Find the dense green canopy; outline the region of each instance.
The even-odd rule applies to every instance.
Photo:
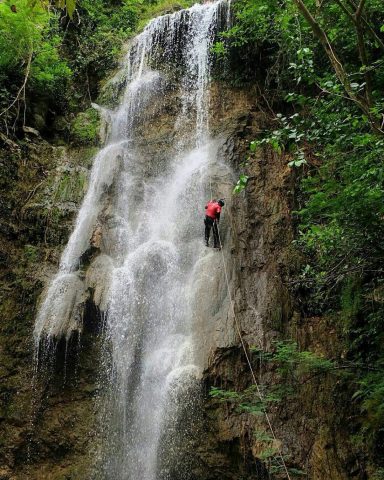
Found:
[[[239,85],[257,85],[261,102],[271,117],[270,127],[251,143],[248,162],[263,148],[269,148],[284,156],[297,178],[296,203],[293,207],[297,235],[293,246],[302,258],[300,270],[293,269],[288,278],[303,316],[328,315],[343,331],[346,355],[352,372],[351,397],[359,406],[361,413],[356,441],[369,441],[376,463],[383,468],[381,454],[384,443],[384,152],[384,8],[382,0],[239,0],[233,3],[233,27],[220,34],[212,53],[219,60],[214,71],[217,78]],[[49,1],[5,0],[0,3],[0,127],[3,137],[20,137],[24,122],[34,125],[37,108],[53,115],[70,116],[89,107],[90,101],[97,96],[99,83],[117,64],[118,55],[124,42],[152,15],[174,8],[176,1],[151,2],[144,0],[98,0],[60,1],[53,7]],[[235,192],[246,190],[247,174],[246,166]]]

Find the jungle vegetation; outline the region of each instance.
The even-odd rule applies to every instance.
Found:
[[[348,362],[352,375],[350,379],[351,401],[359,412],[357,441],[368,442],[379,470],[384,467],[382,453],[384,446],[384,199],[384,9],[382,0],[237,0],[233,5],[233,26],[219,36],[212,53],[227,66],[217,76],[239,86],[256,85],[262,102],[271,119],[271,127],[251,143],[249,159],[265,146],[285,155],[297,179],[294,210],[296,237],[294,248],[301,257],[301,268],[292,268],[286,275],[302,317],[328,316],[340,331],[344,344],[344,361]],[[63,137],[69,134],[70,121],[78,112],[87,110],[98,95],[100,83],[116,66],[123,45],[150,17],[189,2],[138,0],[65,0],[2,0],[0,4],[0,141],[11,146],[20,139],[26,126],[35,128],[48,137],[57,129]],[[247,173],[245,168],[236,192],[246,191]],[[332,364],[342,361],[332,357]],[[298,356],[294,348],[290,354]]]
[[[149,0],[65,0],[52,1],[46,0],[2,0],[0,4],[0,135],[3,142],[22,137],[24,125],[34,127],[47,136],[57,128],[65,135],[69,123],[64,121],[57,125],[57,118],[68,120],[76,113],[87,109],[96,98],[99,92],[100,83],[116,68],[125,42],[151,18],[170,8],[188,6],[188,1],[177,2],[168,0],[153,2]]]
[[[300,268],[293,267],[286,275],[298,308],[304,318],[327,316],[340,333],[343,344],[343,358],[332,358],[331,361],[350,366],[350,376],[347,383],[352,407],[355,411],[355,443],[368,446],[378,467],[378,478],[382,478],[384,435],[384,172],[384,8],[382,0],[240,0],[234,4],[235,20],[233,27],[222,34],[215,46],[215,54],[227,63],[229,72],[238,72],[227,79],[238,84],[257,84],[264,107],[272,119],[269,128],[251,143],[248,161],[263,148],[270,148],[285,156],[296,177],[296,203],[293,207],[296,235],[293,248],[301,259]],[[247,172],[246,167],[234,189],[235,194],[247,189]]]

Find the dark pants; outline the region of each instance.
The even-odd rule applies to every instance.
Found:
[[[205,240],[207,245],[208,245],[210,234],[211,228],[213,228],[214,249],[220,246],[218,230],[217,223],[214,219],[208,216],[206,216],[204,221],[205,225]]]

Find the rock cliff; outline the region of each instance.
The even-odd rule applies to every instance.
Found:
[[[192,285],[197,298],[195,334],[198,346],[197,356],[204,370],[202,381],[202,411],[194,424],[198,433],[188,447],[197,453],[191,467],[192,479],[260,479],[266,476],[265,463],[259,457],[263,447],[254,435],[254,431],[266,428],[263,418],[255,418],[209,396],[210,386],[240,391],[251,385],[250,372],[240,344],[224,274],[224,259],[234,304],[234,311],[247,347],[270,350],[273,340],[290,337],[296,339],[301,347],[327,354],[332,348],[341,349],[337,331],[330,331],[326,319],[318,318],[304,320],[296,310],[287,285],[288,271],[295,268],[296,258],[291,245],[295,233],[291,218],[295,203],[295,178],[288,166],[286,157],[267,150],[257,154],[249,154],[248,145],[269,122],[269,116],[264,112],[255,92],[232,88],[216,82],[211,91],[211,129],[226,163],[237,173],[245,161],[249,181],[245,192],[233,198],[230,193],[235,177],[225,170],[212,172],[212,183],[217,195],[225,195],[228,199],[222,223],[223,252],[210,252],[205,259],[220,274]],[[0,398],[0,479],[78,480],[94,478],[91,467],[98,448],[101,426],[96,423],[100,383],[99,372],[99,331],[102,319],[99,300],[91,281],[83,306],[83,332],[58,345],[56,363],[47,367],[47,382],[36,376],[32,368],[33,347],[31,338],[37,303],[43,288],[54,273],[60,253],[68,237],[77,208],[86,188],[87,174],[95,147],[53,146],[31,132],[19,147],[5,147],[1,150],[3,199],[1,209],[2,320],[0,330],[1,377]],[[323,480],[364,478],[363,459],[343,439],[348,429],[345,416],[337,412],[349,398],[343,392],[343,383],[337,385],[326,375],[301,386],[295,395],[272,407],[270,413],[281,447],[289,465],[307,472],[307,478]],[[147,124],[138,129],[146,155],[155,159],[148,170],[161,168],[161,159],[169,154],[178,101],[175,91],[169,90],[157,104],[148,107]],[[274,370],[253,355],[252,362],[261,384],[274,384],[276,376]],[[84,265],[101,258],[103,231],[95,229]],[[211,301],[198,301],[205,295],[211,296]]]

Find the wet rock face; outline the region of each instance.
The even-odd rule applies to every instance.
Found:
[[[221,228],[224,239],[224,256],[208,257],[213,269],[220,271],[213,283],[205,279],[195,297],[202,300],[196,305],[197,317],[201,319],[196,329],[201,358],[205,359],[204,381],[206,396],[204,427],[207,435],[201,454],[209,466],[210,476],[200,478],[243,478],[256,479],[269,478],[262,462],[257,457],[264,448],[255,441],[253,434],[256,429],[265,430],[262,419],[238,412],[234,406],[227,405],[208,396],[211,385],[224,389],[241,391],[251,385],[251,378],[248,366],[240,345],[238,333],[239,328],[247,345],[256,346],[263,349],[270,347],[272,341],[280,337],[292,313],[290,298],[281,276],[284,251],[288,248],[293,237],[290,219],[290,206],[293,196],[293,179],[285,158],[268,152],[263,152],[248,159],[247,174],[250,178],[246,191],[239,196],[231,197],[224,208],[224,216]],[[233,95],[226,99],[222,91],[213,100],[215,114],[220,117],[220,107],[223,112],[220,124],[226,124],[229,132],[223,147],[223,153],[235,171],[245,171],[240,166],[249,155],[249,144],[266,125],[267,117],[249,102],[232,124],[230,116],[232,110],[231,99],[238,105],[244,100]],[[206,290],[211,297],[210,303],[203,300]],[[237,329],[231,305],[232,299],[238,324]],[[228,275],[229,285],[225,282],[225,269]],[[210,305],[209,312],[205,305]]]
[[[111,267],[108,255],[108,237],[113,231],[113,221],[107,206],[99,213],[103,221],[96,225],[83,258],[85,295],[81,302],[83,318],[81,334],[76,333],[67,344],[62,339],[58,345],[55,366],[47,365],[48,384],[38,379],[32,392],[32,333],[38,297],[56,269],[59,257],[73,224],[73,219],[85,190],[92,149],[67,152],[66,148],[55,148],[45,142],[33,141],[20,154],[2,150],[4,201],[0,204],[2,288],[0,339],[0,480],[76,480],[95,479],[91,467],[98,450],[100,425],[95,424],[100,384],[100,329],[107,293],[104,288]],[[203,396],[198,415],[186,406],[185,420],[196,432],[177,453],[182,459],[179,469],[164,464],[165,477],[177,480],[262,479],[267,478],[265,467],[258,457],[263,447],[255,439],[253,432],[266,429],[262,419],[253,417],[209,397],[210,386],[242,390],[252,384],[246,360],[241,350],[225,279],[224,259],[236,315],[245,343],[267,350],[273,341],[289,333],[306,349],[316,345],[316,351],[323,352],[328,347],[317,340],[328,335],[328,325],[319,318],[306,325],[292,309],[292,302],[284,281],[293,234],[290,218],[293,203],[294,179],[287,165],[288,159],[265,150],[249,160],[246,172],[250,179],[244,194],[233,198],[229,193],[235,180],[219,169],[211,175],[215,195],[227,197],[221,224],[224,252],[211,252],[202,260],[212,266],[212,278],[198,278],[192,288],[196,299],[195,312],[196,358],[204,373],[201,383],[191,395]],[[303,467],[314,480],[362,478],[349,472],[358,471],[356,459],[343,442],[343,426],[336,422],[328,399],[335,388],[330,379],[320,380],[301,391],[296,399],[270,411],[274,425],[292,465]],[[220,145],[220,153],[237,173],[249,154],[248,145],[266,125],[267,119],[258,107],[253,93],[214,84],[211,90],[211,109],[210,128]],[[169,89],[158,103],[149,105],[146,118],[151,126],[139,125],[136,133],[142,140],[140,154],[153,159],[144,175],[156,175],[170,154],[179,102],[176,90]],[[274,382],[274,371],[261,369],[257,371],[263,383]],[[184,426],[176,423],[171,427],[179,431],[182,440]],[[332,343],[337,349],[338,337],[336,331],[332,336]],[[140,195],[140,184],[134,188]]]
[[[287,272],[293,268],[297,259],[291,243],[294,238],[291,213],[294,209],[295,177],[288,165],[289,157],[265,150],[249,155],[249,142],[256,139],[261,130],[270,127],[268,117],[258,110],[256,101],[237,120],[236,127],[227,138],[223,148],[235,171],[248,174],[249,180],[245,192],[232,198],[225,210],[227,234],[225,240],[225,259],[237,322],[245,344],[258,350],[271,351],[273,341],[288,338],[295,340],[302,349],[310,350],[331,359],[342,352],[342,335],[327,318],[303,318],[293,307],[293,300],[287,286]],[[243,391],[252,384],[249,367],[242,349],[225,282],[217,280],[209,285],[212,299],[210,311],[198,311],[202,319],[196,329],[200,333],[199,342],[202,356],[206,361],[203,381],[206,393],[204,428],[208,433],[204,450],[201,454],[210,465],[211,478],[254,479],[270,478],[259,458],[266,446],[255,437],[255,432],[269,432],[265,419],[238,412],[234,406],[209,397],[209,392],[212,386],[228,390]],[[346,406],[350,404],[350,395],[344,381],[336,382],[334,377],[321,375],[299,386],[294,395],[269,408],[269,414],[288,466],[306,472],[309,478],[316,480],[366,478],[364,463],[367,457],[351,443],[351,419],[355,413]],[[278,375],[274,368],[259,361],[256,355],[250,356],[259,384],[269,386],[278,384]],[[212,259],[213,268],[224,270],[223,259]],[[280,472],[275,478],[287,478]],[[239,166],[247,159],[248,166]],[[214,112],[221,111],[216,103]]]
[[[26,137],[19,150],[0,149],[0,156],[4,166],[1,170],[2,200],[0,207],[1,230],[0,235],[1,264],[0,289],[1,293],[0,356],[0,476],[3,480],[57,478],[78,478],[75,473],[83,468],[86,463],[83,457],[86,445],[87,450],[92,426],[95,391],[95,370],[97,363],[97,342],[91,333],[85,332],[81,339],[74,339],[68,344],[61,342],[57,350],[57,361],[54,368],[47,364],[49,382],[33,381],[32,360],[32,333],[38,300],[44,286],[54,273],[63,244],[67,241],[74,215],[84,193],[92,151],[88,149],[69,151],[63,147],[54,147],[35,135],[34,139]]]
[[[40,294],[55,273],[61,252],[73,227],[73,220],[87,186],[87,178],[94,148],[71,150],[65,147],[54,147],[37,138],[28,142],[22,151],[14,153],[4,150],[3,166],[4,203],[0,204],[2,228],[1,236],[2,266],[1,286],[3,294],[1,310],[3,320],[0,327],[1,382],[0,391],[0,455],[1,475],[4,480],[83,479],[92,478],[91,465],[97,452],[99,427],[95,422],[99,393],[101,311],[105,310],[106,293],[102,286],[110,268],[108,256],[108,237],[114,224],[108,222],[108,206],[99,213],[107,227],[103,229],[97,224],[89,240],[90,245],[83,257],[85,290],[78,304],[83,313],[83,328],[80,335],[75,333],[68,342],[58,338],[55,360],[46,364],[45,378],[33,378],[32,364],[33,348],[31,338]],[[149,158],[159,159],[146,174],[155,176],[161,167],[161,159],[171,155],[171,140],[179,105],[177,91],[170,89],[159,103],[148,107],[151,128],[138,128],[137,135],[142,137],[141,154]],[[250,101],[242,91],[217,90],[212,93],[212,103],[220,105],[212,120],[212,129],[224,148],[249,107]],[[193,448],[198,447],[202,453],[202,462],[195,466],[192,478],[203,478],[204,465],[213,462],[203,459],[205,448],[197,434]],[[220,185],[220,171],[214,181],[218,189],[229,190],[232,184],[227,178]],[[190,452],[185,451],[185,465],[193,466],[187,458]],[[173,475],[177,478],[180,472],[175,471]]]

